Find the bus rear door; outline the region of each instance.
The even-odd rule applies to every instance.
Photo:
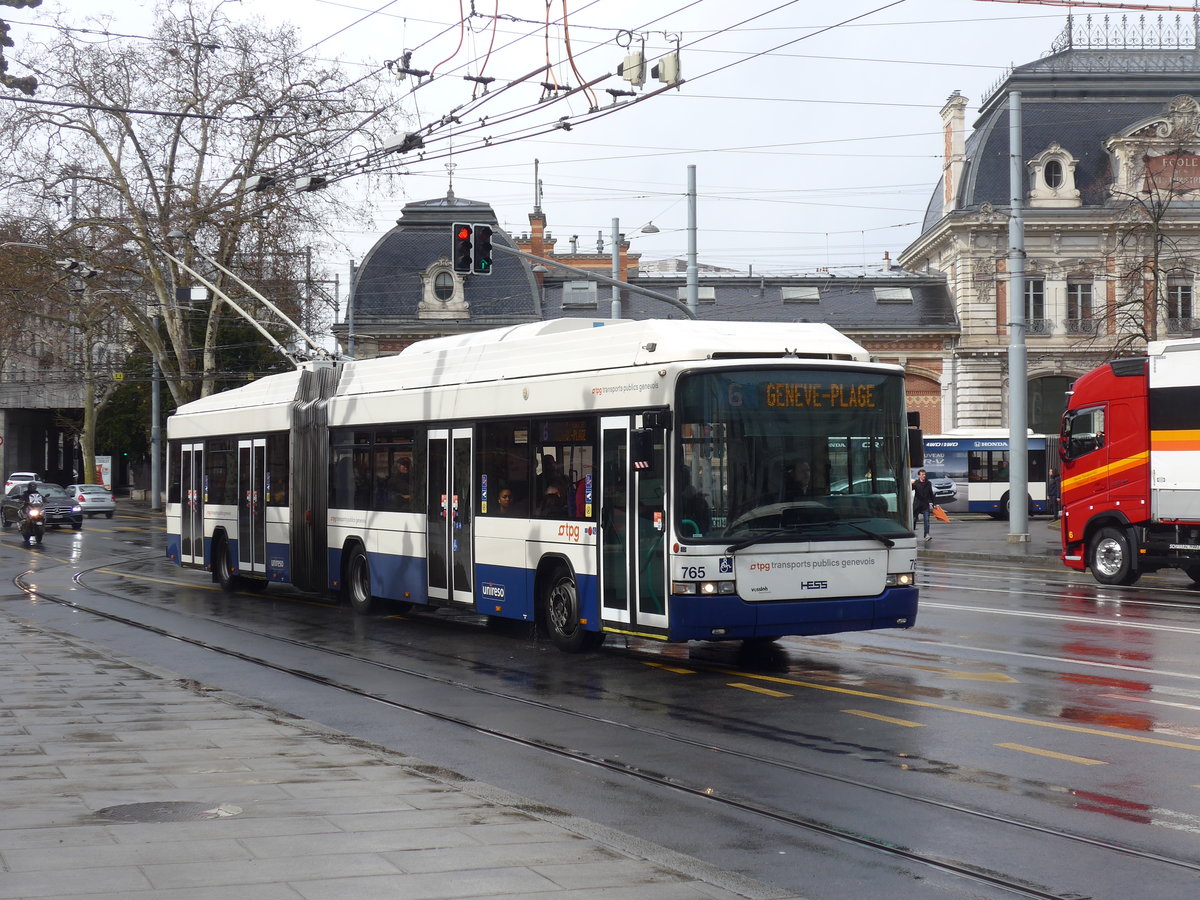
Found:
[[[650,447],[650,460],[635,459],[632,420],[627,416],[614,416],[601,419],[601,505],[600,574],[601,612],[603,623],[619,632],[636,633],[640,628],[655,636],[662,636],[667,629],[669,596],[666,579],[666,537],[665,457],[662,432],[658,432]]]
[[[446,600],[465,605],[473,604],[472,549],[473,535],[471,481],[472,437],[471,428],[431,429],[428,435],[427,543],[428,595],[433,600]]]

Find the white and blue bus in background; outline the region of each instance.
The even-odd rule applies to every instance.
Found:
[[[862,347],[824,324],[554,320],[422,341],[393,356],[352,362],[317,362],[182,406],[168,422],[168,556],[180,565],[207,569],[227,589],[287,582],[305,591],[336,591],[360,614],[386,603],[399,608],[449,607],[536,624],[564,651],[587,650],[613,634],[664,640],[769,640],[782,636],[913,626],[917,607],[903,371],[874,361]]]
[[[999,428],[955,429],[939,435],[923,435],[924,467],[935,489],[935,502],[949,513],[958,512],[986,513],[996,518],[1008,519],[1010,499],[1009,478],[1010,447],[1008,430]],[[1027,436],[1029,513],[1054,516],[1058,514],[1057,476],[1058,472],[1057,439],[1030,432]],[[915,479],[917,466],[911,471]]]

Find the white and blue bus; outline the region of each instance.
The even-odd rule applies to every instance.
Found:
[[[181,565],[208,569],[225,588],[287,582],[305,591],[337,591],[360,614],[385,601],[403,608],[444,606],[538,624],[563,651],[587,650],[611,633],[671,641],[773,638],[914,625],[917,605],[903,374],[899,367],[872,362],[864,349],[824,324],[553,320],[418,342],[395,356],[342,363],[316,363],[186,404],[168,421],[168,556]]]
[[[1000,519],[1008,519],[1010,497],[1009,474],[1010,447],[1008,430],[1000,428],[956,429],[940,435],[924,435],[924,465],[928,479],[935,484],[935,501],[948,512],[984,513]],[[1030,432],[1027,436],[1029,513],[1034,514],[1057,515],[1057,439]],[[944,484],[948,486],[945,493],[939,487]]]

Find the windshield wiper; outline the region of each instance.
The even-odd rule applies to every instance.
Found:
[[[895,546],[895,542],[888,538],[875,532],[863,527],[858,522],[846,521],[841,523],[854,529],[879,542],[889,549]]]
[[[725,552],[728,554],[734,554],[739,550],[769,539],[785,535],[793,534],[797,529],[796,527],[776,529],[766,533],[746,538],[727,547]]]
[[[778,537],[819,528],[827,528],[831,526],[848,526],[879,542],[889,549],[895,546],[895,542],[888,538],[864,527],[859,522],[849,521],[827,520],[819,522],[800,523],[790,527],[775,529],[766,533],[746,538],[727,547],[725,553],[731,554],[761,542]]]

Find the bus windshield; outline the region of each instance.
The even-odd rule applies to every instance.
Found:
[[[909,511],[911,489],[905,453],[902,380],[885,372],[783,367],[696,372],[680,379],[676,435],[678,460],[674,510],[677,536],[685,540],[740,540],[778,533],[780,541],[861,538],[863,533],[895,537],[911,533]]]

